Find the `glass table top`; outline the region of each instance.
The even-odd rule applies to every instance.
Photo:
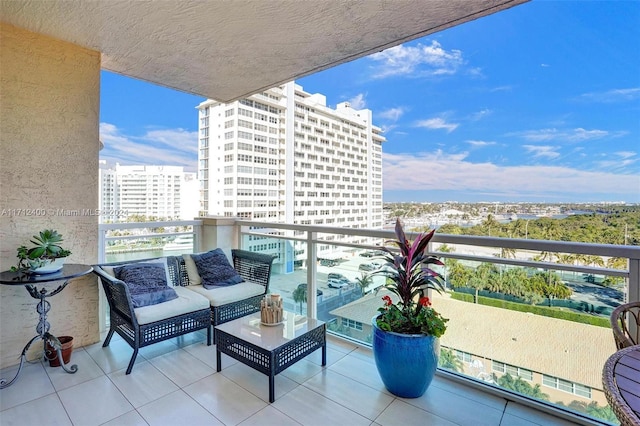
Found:
[[[260,312],[255,313],[220,325],[216,326],[217,329],[241,339],[247,342],[268,350],[275,349],[300,336],[323,325],[323,321],[290,312],[284,311],[283,315],[284,319],[282,323],[277,325],[265,325],[261,324]]]

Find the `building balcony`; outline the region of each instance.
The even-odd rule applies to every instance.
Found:
[[[506,274],[513,268],[556,273],[575,290],[569,300],[547,299],[536,306],[496,299],[499,295],[457,288],[440,295],[432,295],[435,307],[450,320],[447,332],[441,339],[442,349],[458,361],[439,370],[438,380],[464,394],[470,392],[492,401],[517,401],[519,409],[579,424],[615,423],[604,398],[600,376],[604,362],[615,350],[613,336],[608,325],[608,315],[613,308],[624,301],[637,300],[640,252],[637,247],[445,235],[437,234],[430,250],[448,262],[457,261],[472,267],[490,263]],[[375,289],[383,284],[378,277],[363,290],[354,283],[363,272],[360,265],[373,263],[374,247],[393,237],[390,231],[278,224],[225,218],[205,218],[197,221],[147,224],[121,224],[101,225],[103,235],[113,228],[146,226],[171,228],[171,224],[192,226],[194,244],[183,252],[201,251],[216,247],[265,251],[277,256],[273,269],[270,290],[282,295],[287,310],[303,313],[327,321],[334,345],[356,348],[348,355],[360,357],[370,349],[370,321],[381,303]],[[611,269],[578,264],[559,264],[551,259],[533,260],[541,253],[568,253],[624,259],[627,269]],[[319,298],[316,291],[307,291],[307,300],[294,300],[293,289],[302,282],[309,283],[310,288],[323,290]],[[327,285],[330,273],[343,275],[350,283],[346,288],[334,288]],[[504,379],[508,375],[527,389],[518,395],[505,386]],[[425,395],[428,412],[458,424],[472,424],[432,411],[434,401]],[[507,403],[501,410],[503,425],[512,414]],[[609,288],[599,284],[608,276],[620,283]],[[107,237],[100,243],[101,252],[107,242],[121,237]],[[106,260],[120,260],[125,254],[112,254]],[[444,243],[452,251],[440,252]],[[374,369],[368,376],[378,379]],[[381,424],[382,418],[368,418]],[[139,239],[141,235],[132,235],[127,238]],[[401,400],[410,405],[417,401]],[[134,257],[145,257],[139,251]]]

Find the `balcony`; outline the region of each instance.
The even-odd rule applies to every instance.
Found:
[[[458,288],[443,295],[432,295],[435,307],[450,319],[448,332],[441,339],[442,349],[458,360],[439,372],[439,380],[486,397],[514,401],[537,412],[563,417],[577,423],[616,421],[608,416],[600,379],[601,370],[606,359],[615,349],[612,334],[608,326],[608,314],[613,307],[627,300],[637,300],[640,252],[637,247],[445,235],[436,234],[431,251],[443,257],[447,263],[455,260],[476,268],[482,264],[493,264],[507,275],[510,268],[558,273],[577,290],[574,300],[547,299],[536,307],[519,303],[520,312],[503,300],[496,304],[495,295],[476,295]],[[195,245],[188,250],[200,251],[215,247],[248,249],[276,254],[270,290],[282,294],[287,309],[327,321],[335,344],[357,347],[352,355],[366,353],[369,347],[370,321],[380,304],[374,289],[382,284],[377,277],[363,291],[353,282],[361,273],[359,265],[376,262],[370,255],[376,246],[392,236],[390,231],[305,226],[207,218],[186,223],[124,224],[100,225],[104,234],[108,228],[148,226],[154,228],[189,224]],[[533,260],[535,253],[566,253],[623,258],[628,266],[625,270]],[[508,374],[515,380],[539,391],[538,399],[516,394],[502,387],[500,379]],[[350,282],[347,287],[327,286],[329,274],[344,275]],[[589,283],[582,276],[600,282],[605,277],[617,277],[618,287],[609,288]],[[292,291],[302,282],[311,283],[306,300],[296,299]],[[590,405],[603,411],[597,419],[580,413]],[[440,253],[443,243],[453,250]],[[506,251],[514,253],[512,257],[498,257]],[[564,313],[550,316],[549,310]],[[101,251],[106,241],[117,237],[110,237],[100,244]],[[500,304],[510,305],[511,309],[500,308]],[[568,411],[560,410],[563,406],[572,407]],[[480,303],[468,303],[477,297]],[[135,257],[144,257],[144,253],[136,253]],[[313,288],[322,290],[321,297]]]
[[[537,410],[534,406],[486,392],[439,374],[425,395],[417,399],[401,399],[388,394],[378,376],[369,348],[331,337],[328,344],[327,366],[322,369],[320,353],[316,352],[276,376],[276,401],[268,404],[268,378],[223,354],[221,373],[216,373],[216,354],[214,346],[206,346],[206,334],[194,333],[142,349],[131,376],[124,375],[132,349],[116,335],[108,348],[102,348],[100,343],[73,350],[72,361],[80,368],[75,375],[66,374],[59,368],[51,368],[40,363],[26,365],[17,382],[0,393],[0,416],[2,424],[37,425],[63,424],[86,425],[122,425],[126,424],[173,425],[178,424],[201,425],[264,425],[269,424],[334,425],[415,425],[419,424],[440,425],[509,425],[520,424],[569,425],[574,422]],[[16,370],[10,368],[0,371],[3,378]]]

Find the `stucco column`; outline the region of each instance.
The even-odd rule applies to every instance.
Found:
[[[64,236],[63,246],[73,252],[67,262],[91,264],[97,261],[98,218],[95,214],[98,204],[99,103],[100,87],[100,53],[8,25],[0,24],[0,270],[6,270],[16,263],[16,247],[29,244],[30,237],[44,229],[55,229]],[[53,335],[72,335],[75,347],[99,341],[97,280],[92,276],[73,281],[62,293],[49,298],[52,307],[48,317]],[[37,300],[30,297],[24,288],[1,285],[0,290],[0,368],[16,364],[26,342],[34,335],[38,316],[35,310]]]

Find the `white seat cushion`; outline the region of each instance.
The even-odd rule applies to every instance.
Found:
[[[255,296],[259,296],[265,292],[265,286],[248,281],[237,284],[228,286],[221,286],[214,289],[206,289],[201,285],[191,285],[184,288],[194,292],[207,298],[210,302],[211,306],[215,307],[238,301]]]
[[[210,309],[209,300],[195,292],[187,290],[183,287],[173,287],[179,298],[153,305],[133,309],[139,324],[147,324],[180,315],[203,309]]]

